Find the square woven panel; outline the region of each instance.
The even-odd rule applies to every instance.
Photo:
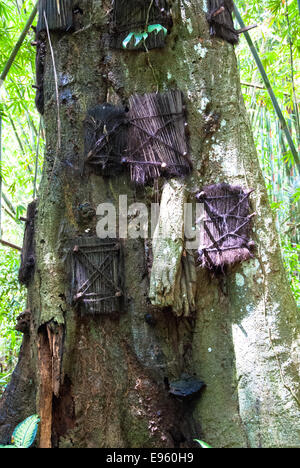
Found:
[[[183,101],[183,93],[179,90],[172,90],[165,93],[154,93],[142,95],[134,95],[130,97],[129,104],[129,125],[128,157],[126,161],[130,166],[131,180],[138,184],[144,184],[162,176],[167,178],[184,176],[190,173],[192,169],[192,163],[189,157],[189,153],[187,133],[187,126],[185,108]]]
[[[116,240],[102,240],[96,237],[90,238],[78,238],[72,241],[72,246],[70,250],[69,263],[69,270],[71,285],[70,302],[77,305],[81,315],[113,315],[120,314],[122,310],[124,295],[123,283],[124,273],[122,250],[120,243]]]
[[[114,106],[108,103],[104,103],[103,105],[99,105],[90,110],[84,124],[85,130],[85,164],[91,167],[98,175],[111,176],[118,174],[123,170],[122,163],[122,159],[127,155],[128,135],[128,119],[127,114],[124,108]]]
[[[226,265],[230,265],[247,260],[253,257],[252,251],[255,246],[254,242],[250,240],[251,230],[251,221],[255,213],[250,214],[249,196],[254,191],[244,190],[242,187],[225,184],[206,186],[201,193],[197,196],[199,202],[204,204],[204,218],[201,223],[200,232],[199,260],[202,266],[214,270],[223,269]]]

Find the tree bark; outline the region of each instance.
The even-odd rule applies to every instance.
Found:
[[[219,39],[211,39],[206,19],[206,0],[172,1],[173,27],[165,48],[144,53],[110,50],[107,45],[109,0],[78,0],[79,20],[73,33],[51,35],[58,79],[61,129],[61,144],[59,148],[56,93],[52,61],[48,42],[45,69],[45,122],[47,143],[36,225],[36,261],[35,276],[28,293],[28,306],[32,313],[30,344],[32,377],[36,383],[36,411],[42,415],[40,446],[87,448],[113,447],[191,447],[193,438],[200,437],[215,447],[299,447],[299,359],[296,348],[298,327],[295,303],[288,284],[281,257],[278,238],[241,93],[236,59],[233,46]],[[176,317],[170,309],[160,310],[149,304],[149,282],[146,265],[144,240],[125,240],[125,286],[128,302],[123,314],[117,319],[106,317],[82,317],[65,301],[69,287],[66,274],[66,247],[70,239],[96,230],[96,217],[85,223],[77,217],[78,205],[89,203],[95,210],[100,203],[111,202],[118,206],[119,195],[128,195],[128,204],[138,201],[150,204],[155,195],[154,191],[133,187],[126,175],[104,178],[91,174],[81,176],[84,153],[83,124],[88,109],[100,103],[127,104],[130,94],[181,88],[186,100],[194,172],[185,181],[185,189],[190,198],[205,185],[223,182],[255,189],[251,202],[257,215],[254,223],[254,239],[258,245],[255,258],[236,267],[222,280],[212,278],[206,270],[198,270],[195,317]],[[208,385],[202,396],[186,403],[171,397],[166,384],[180,379],[183,373],[196,376]],[[17,406],[18,397],[8,388],[0,407],[0,443],[12,425],[30,414]],[[29,379],[24,348],[13,380]],[[207,122],[215,114],[221,116],[214,132],[206,134]],[[14,417],[6,421],[8,394],[10,409],[14,409]],[[53,374],[59,370],[60,378],[59,390]],[[152,326],[144,320],[147,314],[154,318]],[[31,402],[28,412],[34,413]]]

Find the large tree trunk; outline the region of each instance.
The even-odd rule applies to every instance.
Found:
[[[215,447],[299,447],[299,410],[296,307],[284,272],[277,235],[241,94],[238,71],[233,46],[219,39],[211,40],[205,14],[207,1],[172,1],[173,27],[165,48],[146,53],[109,50],[107,43],[109,0],[78,0],[80,24],[73,33],[51,35],[60,92],[61,147],[58,142],[57,104],[52,60],[48,43],[45,67],[45,120],[47,143],[43,180],[40,189],[36,227],[36,265],[34,279],[29,288],[28,305],[32,314],[30,341],[33,380],[37,389],[36,410],[41,416],[40,446],[88,448],[101,447],[165,447],[192,446],[193,437],[201,437]],[[185,182],[190,197],[205,185],[222,182],[253,188],[252,204],[257,216],[254,222],[254,239],[258,245],[255,258],[236,267],[223,279],[212,278],[206,270],[198,270],[195,319],[176,317],[170,309],[160,310],[150,305],[144,240],[124,240],[126,306],[119,318],[81,316],[67,303],[66,248],[69,241],[95,227],[95,218],[83,221],[77,214],[79,205],[89,203],[95,210],[100,203],[111,202],[118,206],[119,195],[128,195],[128,204],[137,201],[151,203],[152,190],[135,189],[125,175],[103,178],[92,174],[81,176],[84,153],[83,124],[88,109],[104,102],[126,104],[131,94],[157,91],[180,88],[186,98],[194,172]],[[185,403],[170,396],[165,383],[180,379],[183,373],[195,375],[208,385],[201,397]],[[0,439],[5,438],[7,403],[20,412],[8,424],[17,423],[31,413],[17,403],[21,395],[12,395],[14,386],[8,388],[0,407]],[[211,113],[220,114],[220,125],[210,134],[205,131]],[[23,352],[15,379],[30,378],[27,365],[21,371]],[[145,314],[152,314],[156,321],[156,327],[145,321]]]

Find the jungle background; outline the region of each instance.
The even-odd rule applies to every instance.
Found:
[[[27,204],[37,196],[43,163],[44,135],[43,123],[34,105],[35,91],[32,86],[35,82],[35,48],[30,44],[35,40],[34,30],[30,30],[4,84],[0,90],[0,239],[18,247],[22,245],[24,223],[21,218],[25,216]],[[262,171],[264,175],[281,242],[283,257],[296,302],[300,305],[300,236],[299,232],[300,218],[300,178],[299,169],[288,144],[268,93],[243,34],[236,49],[241,77],[242,90],[253,130]],[[258,2],[251,0],[236,0],[235,3],[246,25],[257,23],[257,28],[249,31],[272,86],[279,105],[286,120],[296,148],[300,146],[300,128],[297,89],[299,82],[300,36],[300,0],[262,0]],[[16,318],[26,307],[26,290],[18,284],[20,252],[16,249],[0,244],[0,396],[7,384],[15,366],[21,341],[21,334],[15,331]],[[2,71],[13,48],[35,4],[35,0],[0,0],[0,71]]]

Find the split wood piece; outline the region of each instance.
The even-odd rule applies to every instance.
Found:
[[[171,307],[176,316],[190,316],[195,309],[196,279],[196,270],[193,254],[184,250],[184,220],[185,204],[187,201],[187,196],[185,186],[179,180],[173,180],[166,183],[163,189],[159,219],[153,240],[153,263],[150,280],[150,288],[149,297],[153,305],[162,308]]]
[[[250,214],[250,209],[249,198],[253,190],[245,190],[241,187],[223,183],[206,187],[197,196],[198,200],[204,204],[204,212],[203,219],[198,220],[200,223],[200,235],[199,258],[202,267],[206,267],[214,271],[223,270],[226,265],[230,265],[247,260],[253,257],[252,252],[256,244],[250,239],[251,231],[251,221],[256,213]]]
[[[196,309],[195,296],[196,298],[197,282],[196,269],[195,260],[193,252],[191,252],[184,250],[182,255],[181,264],[176,278],[175,289],[174,302],[172,306],[172,309],[175,315],[179,317],[189,317]]]
[[[25,228],[23,244],[21,255],[21,265],[19,271],[19,279],[20,283],[25,285],[28,287],[30,283],[33,278],[35,266],[35,219],[37,211],[37,199],[28,205],[27,214],[27,218]]]
[[[123,42],[129,34],[133,32],[138,33],[143,33],[151,25],[160,25],[170,31],[172,22],[169,5],[167,0],[112,0],[112,14],[110,24],[110,45],[112,48],[123,49]],[[165,45],[165,35],[163,31],[158,32],[154,31],[148,35],[147,39],[143,40],[136,46],[134,40],[130,41],[126,48],[128,50],[150,50],[156,48],[163,48]]]
[[[47,324],[47,331],[50,349],[51,354],[52,358],[52,387],[53,393],[57,398],[59,397],[61,380],[61,369],[63,354],[64,331],[64,327],[62,325],[58,325],[51,321],[50,324]]]
[[[40,448],[52,448],[52,440],[53,400],[53,396],[59,397],[61,380],[61,372],[63,352],[64,326],[52,323],[42,326],[39,333],[38,346],[39,372],[40,389],[39,390],[39,414],[41,419],[40,428]]]
[[[37,26],[37,32],[39,33],[46,30],[45,15],[47,20],[48,26],[50,31],[56,31],[67,32],[72,30],[73,24],[73,0],[39,0],[38,7],[38,14],[39,14]]]
[[[192,163],[189,157],[189,153],[187,133],[187,125],[182,91],[178,90],[171,90],[165,93],[154,93],[142,95],[134,95],[130,97],[129,104],[129,115],[128,156],[124,162],[130,165],[131,179],[138,184],[144,184],[152,181],[162,176],[169,178],[172,177],[181,177],[190,173],[192,169]]]
[[[84,123],[85,143],[85,164],[93,168],[96,173],[105,176],[113,176],[119,174],[123,169],[122,160],[126,155],[128,140],[128,123],[127,114],[124,108],[114,106],[108,103],[105,103],[90,109]]]
[[[207,19],[209,23],[210,27],[210,35],[219,37],[223,39],[232,44],[237,44],[239,40],[239,33],[234,27],[233,17],[234,5],[233,0],[208,0],[208,10]]]
[[[118,240],[103,240],[96,237],[87,237],[72,240],[69,258],[69,269],[71,286],[69,296],[70,303],[77,305],[79,312],[83,315],[115,315],[121,313],[124,305],[124,267],[122,247]]]

